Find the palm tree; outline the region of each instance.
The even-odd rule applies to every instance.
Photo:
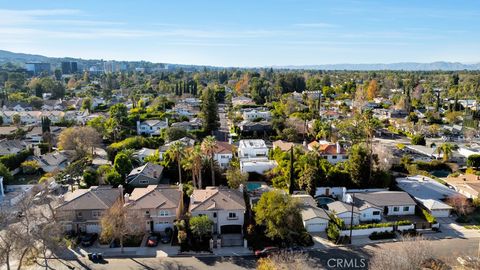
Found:
[[[179,183],[182,183],[181,169],[181,160],[183,157],[185,153],[184,152],[184,146],[181,142],[177,141],[178,142],[173,143],[168,150],[172,156],[172,160],[173,159],[177,161],[178,172],[179,178]]]
[[[453,152],[456,148],[457,147],[449,143],[444,143],[436,149],[436,151],[439,155],[443,153],[443,161],[448,161],[450,158]]]
[[[186,157],[187,157],[184,161],[183,168],[187,170],[191,170],[192,174],[192,181],[194,188],[202,188],[202,172],[203,156],[201,151],[200,146],[197,145],[192,148],[187,149]]]
[[[212,186],[215,186],[215,181],[214,162],[214,155],[216,147],[216,141],[215,137],[211,136],[206,136],[208,137],[205,137],[201,145],[201,149],[204,154],[209,158],[211,170],[212,180]]]

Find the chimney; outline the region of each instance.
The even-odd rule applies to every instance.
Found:
[[[125,193],[124,198],[124,203],[128,203],[129,201],[129,194],[127,193]]]
[[[140,134],[141,130],[140,129],[140,122],[138,119],[136,122],[137,129],[137,133]]]
[[[119,192],[121,197],[123,198],[123,191],[124,193],[123,185],[119,185],[118,188]]]
[[[336,150],[337,154],[340,154],[341,152],[341,147],[338,141],[336,143]]]
[[[0,177],[0,196],[3,197],[4,195],[4,191],[3,182],[4,178],[2,177]]]

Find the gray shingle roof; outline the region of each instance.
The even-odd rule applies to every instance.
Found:
[[[414,200],[410,197],[408,193],[401,191],[378,191],[380,192],[375,192],[355,193],[355,199],[356,203],[362,204],[356,200],[365,202],[371,205],[383,208],[383,207],[388,206],[395,206],[412,205],[416,204]]]

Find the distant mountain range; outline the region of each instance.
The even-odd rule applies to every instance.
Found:
[[[363,71],[372,70],[395,70],[418,71],[427,71],[442,70],[446,71],[465,70],[480,70],[480,63],[472,64],[466,64],[458,62],[446,62],[440,61],[438,62],[427,63],[407,62],[384,64],[379,63],[377,64],[335,64],[313,65],[303,65],[267,66],[275,69],[318,70],[359,70]],[[18,53],[2,50],[0,50],[0,63],[12,62],[21,64],[27,62],[48,62],[54,64],[58,64],[62,61],[76,61],[83,65],[95,64],[104,60],[92,59],[88,60],[68,57],[58,58],[32,54]],[[177,67],[200,68],[206,67],[201,65],[190,65],[168,64],[166,65]],[[157,65],[146,61],[121,61],[119,62],[140,63],[150,65]],[[208,67],[217,69],[221,69],[221,67],[206,66]]]

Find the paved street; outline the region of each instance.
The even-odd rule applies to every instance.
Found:
[[[229,130],[227,121],[225,108],[225,104],[218,104],[218,114],[219,118],[220,126],[219,130],[215,132],[216,139],[220,141],[228,141],[228,136]]]
[[[206,256],[204,257],[185,257],[163,258],[128,258],[108,259],[103,263],[99,263],[95,264],[87,259],[74,260],[62,262],[56,261],[51,261],[51,264],[54,269],[65,269],[69,267],[74,267],[74,269],[172,269],[223,269],[227,270],[246,269],[255,269],[256,263],[256,258],[252,256],[235,257],[231,256],[219,257]],[[310,256],[311,263],[320,269],[329,269],[333,270],[346,269],[367,269],[367,267],[355,267],[351,268],[345,267],[330,267],[335,265],[332,260],[345,259],[356,261],[358,266],[362,259],[370,260],[372,252],[376,249],[388,250],[402,243],[394,242],[389,243],[373,244],[360,247],[338,247],[313,250],[308,252]],[[431,247],[434,254],[438,257],[448,262],[455,263],[458,256],[469,256],[473,257],[477,256],[480,238],[474,238],[470,239],[448,239],[434,240],[430,241]],[[29,269],[44,269],[37,266]]]

